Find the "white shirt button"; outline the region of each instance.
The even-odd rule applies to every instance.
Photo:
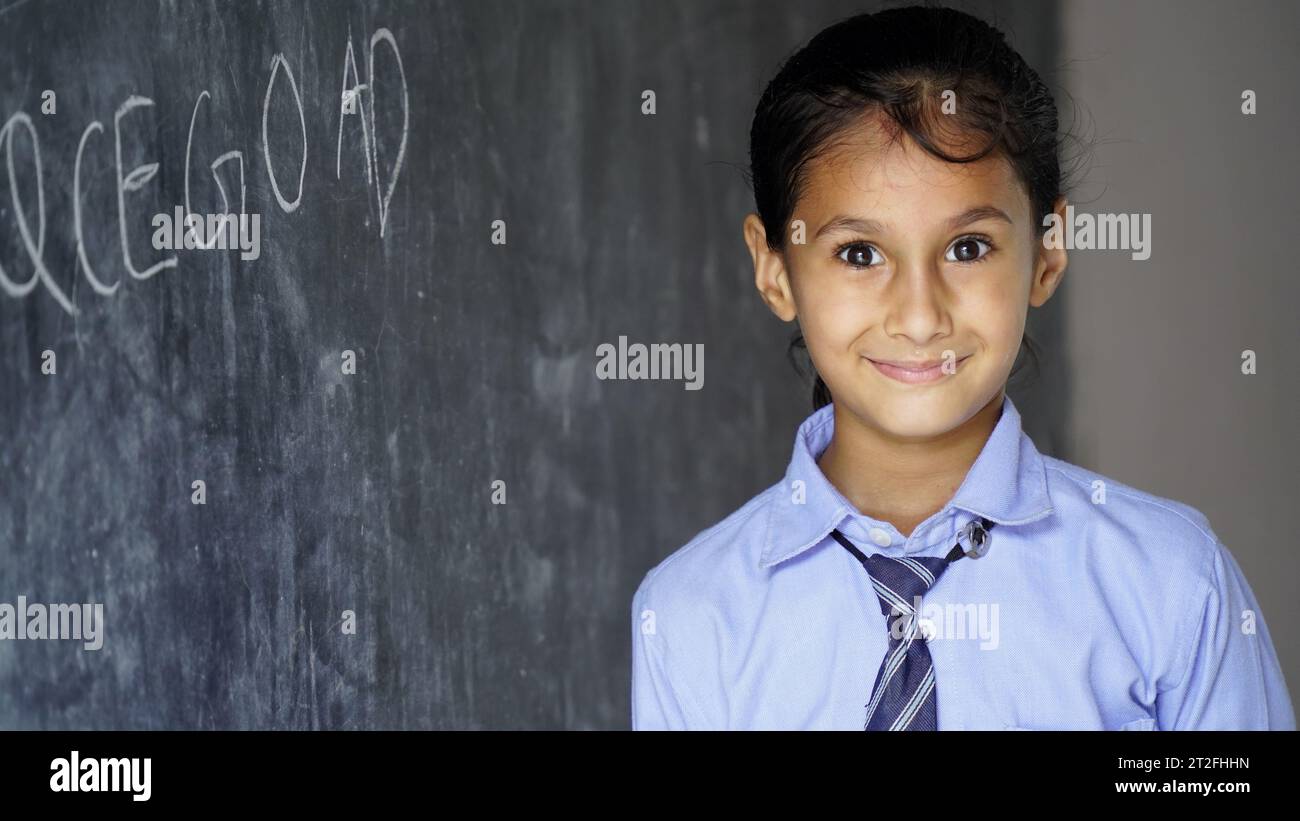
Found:
[[[869,538],[878,546],[883,547],[889,546],[892,542],[892,538],[888,532],[878,527],[872,527],[868,533]]]

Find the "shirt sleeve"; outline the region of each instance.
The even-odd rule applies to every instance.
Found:
[[[633,730],[678,730],[701,729],[705,727],[703,720],[690,695],[672,681],[666,661],[665,637],[659,632],[658,613],[648,604],[647,586],[644,581],[633,598],[632,674],[631,697],[631,721]]]
[[[1156,705],[1158,728],[1180,730],[1295,730],[1295,718],[1287,687],[1261,610],[1248,583],[1230,551],[1215,538],[1201,595],[1195,601],[1193,623],[1183,676],[1177,684],[1157,694]]]

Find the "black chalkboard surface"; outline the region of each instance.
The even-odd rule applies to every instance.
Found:
[[[102,604],[100,647],[55,640],[0,641],[0,728],[626,728],[632,592],[647,568],[779,477],[810,397],[784,357],[790,333],[756,298],[739,223],[752,204],[742,176],[749,118],[763,84],[787,51],[856,4],[461,2],[453,3],[47,2],[0,3],[0,316],[0,602]],[[697,390],[684,378],[601,380],[597,353],[640,344],[668,343],[708,352]]]

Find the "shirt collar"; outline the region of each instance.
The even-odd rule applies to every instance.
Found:
[[[866,529],[874,527],[891,529],[889,524],[861,514],[826,478],[815,461],[830,443],[834,429],[834,405],[829,403],[808,416],[797,430],[792,457],[784,479],[784,492],[778,493],[772,505],[759,567],[767,568],[799,554],[822,541],[847,518],[856,520]],[[1001,417],[957,491],[945,507],[962,510],[1002,525],[1016,525],[1038,520],[1052,512],[1043,459],[1030,438],[1022,430],[1021,417],[1009,396],[1005,396]]]

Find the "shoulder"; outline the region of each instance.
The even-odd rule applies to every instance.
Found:
[[[759,572],[758,563],[766,539],[771,504],[775,494],[782,492],[783,484],[778,482],[759,493],[717,523],[699,532],[663,559],[645,574],[634,595],[634,609],[639,613],[644,609],[694,612],[699,616],[701,608],[711,608],[726,599],[726,585],[740,585]]]
[[[1206,515],[1191,505],[1136,488],[1113,478],[1063,460],[1044,455],[1043,460],[1049,492],[1055,512],[1054,526],[1070,528],[1085,537],[1088,544],[1102,546],[1108,553],[1098,559],[1144,559],[1162,563],[1165,573],[1182,570],[1184,578],[1192,576],[1204,582],[1221,544]]]

